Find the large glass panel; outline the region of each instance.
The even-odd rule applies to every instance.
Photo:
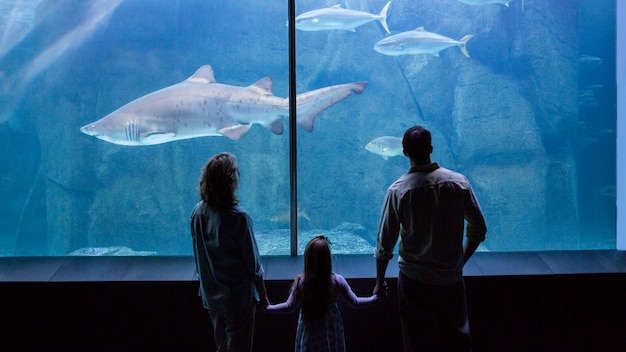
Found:
[[[201,169],[209,156],[225,150],[237,155],[241,173],[239,198],[253,219],[262,252],[289,255],[289,237],[266,232],[284,224],[278,209],[288,207],[288,133],[280,134],[270,115],[287,115],[287,6],[285,1],[248,1],[36,0],[32,1],[4,0],[0,3],[0,71],[1,103],[0,138],[0,256],[79,255],[192,255],[188,217],[198,198],[197,185]],[[216,83],[212,83],[210,69],[206,68],[194,78],[195,85],[177,86],[159,94],[158,99],[134,101],[133,114],[115,113],[108,121],[81,133],[80,129],[136,99],[186,80],[203,65],[211,65]],[[230,134],[234,139],[241,130],[231,129],[233,115],[240,123],[259,116],[254,125],[238,141],[220,134]],[[217,136],[176,140],[197,133],[213,133]],[[236,87],[248,87],[268,75],[273,81],[264,80],[244,93]],[[159,143],[152,145],[123,145],[119,144]],[[187,111],[180,118],[175,111]]]
[[[0,8],[0,256],[82,255],[192,255],[187,218],[196,201],[199,171],[210,156],[224,150],[237,155],[241,171],[239,198],[252,217],[261,254],[289,255],[289,126],[284,118],[282,135],[269,116],[286,115],[288,90],[287,1],[124,0],[2,0]],[[298,222],[300,254],[310,235],[321,233],[331,236],[335,253],[372,253],[381,205],[386,188],[409,167],[407,159],[365,146],[379,137],[400,137],[407,127],[421,123],[433,131],[435,160],[470,177],[490,226],[482,251],[615,248],[615,106],[615,1],[547,1],[513,0],[506,7],[502,2],[454,0],[383,0],[346,0],[341,7],[361,12],[342,16],[325,13],[339,29],[319,29],[301,24],[297,31],[298,155]],[[105,134],[91,129],[79,130],[135,100],[188,79],[203,65],[211,65],[220,95],[253,85],[244,98],[205,99],[170,88],[164,94],[175,97],[173,107],[212,115],[209,121],[189,132],[189,123],[155,102],[142,105],[163,120],[146,126],[118,113],[121,124]],[[421,54],[397,55],[400,48],[373,50],[379,40],[420,27],[456,41],[437,56]],[[296,0],[298,15],[338,4],[333,1]],[[234,113],[242,123],[255,122],[247,132],[227,123]],[[195,85],[212,81],[207,67],[194,78]],[[199,131],[217,135],[172,140]],[[386,138],[381,145],[393,148],[394,138]],[[466,40],[467,57],[460,49]],[[138,141],[157,144],[134,146]]]
[[[626,15],[626,4],[623,2],[617,2],[616,6],[617,10],[617,49],[616,62],[622,64],[616,65],[617,97],[618,114],[617,121],[617,134],[621,136],[626,135],[626,64],[626,26],[626,22],[622,20]],[[626,151],[626,141],[623,137],[617,140],[617,176],[618,182],[617,203],[616,205],[618,210],[617,225],[616,248],[619,250],[626,250],[626,220],[623,216],[619,216],[620,212],[623,214],[626,207],[626,190],[623,186],[626,179],[626,163],[625,159]]]
[[[353,95],[318,115],[313,132],[298,131],[299,207],[303,214],[299,226],[301,234],[326,233],[336,242],[335,252],[372,253],[382,201],[387,187],[409,167],[398,146],[398,138],[412,125],[421,124],[433,131],[434,161],[469,176],[487,218],[489,232],[480,250],[486,251],[615,248],[615,142],[616,106],[615,67],[615,1],[543,1],[395,0],[386,9],[387,0],[347,1],[341,7],[361,12],[344,12],[328,1],[298,0],[297,74],[299,91],[340,83],[364,81],[369,82],[363,94]]]

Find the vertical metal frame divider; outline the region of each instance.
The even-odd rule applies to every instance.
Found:
[[[297,149],[296,118],[297,114],[296,99],[296,61],[295,38],[295,0],[288,0],[288,41],[289,69],[289,163],[290,185],[290,256],[298,256],[297,236],[298,234],[297,203]]]

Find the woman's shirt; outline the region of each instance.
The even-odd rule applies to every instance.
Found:
[[[245,210],[238,205],[218,210],[208,209],[201,200],[193,209],[190,221],[197,270],[200,281],[200,291],[205,308],[222,312],[235,312],[247,308],[254,301],[258,301],[259,297],[254,281],[262,278],[264,273],[261,264],[257,246],[253,233],[251,219]]]

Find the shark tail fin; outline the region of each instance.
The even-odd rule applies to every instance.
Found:
[[[305,209],[301,210],[298,210],[298,215],[305,219],[309,221],[311,220],[309,215],[307,213]]]
[[[460,39],[461,44],[459,47],[464,56],[469,57],[470,57],[466,47],[467,41],[468,41],[474,36],[472,35],[467,35]]]
[[[326,87],[303,93],[296,96],[297,112],[296,120],[298,125],[306,131],[310,133],[313,129],[313,123],[316,116],[325,109],[346,98],[353,92],[359,94],[363,92],[368,82],[355,82],[353,83],[343,84]]]
[[[388,26],[386,21],[387,17],[387,13],[391,2],[390,0],[383,8],[379,14],[380,18],[379,20],[382,25],[386,31],[386,32],[390,34],[391,33]]]

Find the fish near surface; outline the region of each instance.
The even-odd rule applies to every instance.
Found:
[[[277,97],[272,94],[272,79],[266,76],[248,88],[217,83],[211,65],[206,65],[199,68],[191,77],[177,84],[155,91],[130,102],[101,119],[81,127],[81,132],[114,144],[130,146],[152,145],[185,139],[208,136],[226,136],[234,140],[238,139],[248,131],[253,124],[259,124],[276,134],[283,134],[283,117],[288,115],[289,99]],[[347,97],[353,92],[360,94],[365,88],[368,82],[357,82],[326,87],[296,95],[298,124],[308,131],[313,130],[313,121],[320,112]]]
[[[579,64],[587,65],[591,66],[592,65],[602,65],[604,60],[601,58],[593,56],[586,55],[582,55],[577,60]]]
[[[380,155],[386,160],[390,157],[396,156],[400,156],[404,155],[403,150],[402,143],[402,139],[397,137],[389,136],[383,136],[374,139],[366,144],[365,149],[372,153]]]
[[[416,29],[392,35],[381,40],[374,45],[374,50],[385,55],[394,56],[418,54],[430,54],[438,56],[440,51],[453,46],[458,46],[465,57],[470,57],[466,47],[467,41],[471,39],[474,35],[467,35],[458,41],[436,33],[426,31],[422,26]]]
[[[476,6],[482,6],[496,4],[500,4],[504,5],[508,7],[510,2],[514,0],[457,0],[459,1],[466,4]]]
[[[296,29],[304,31],[343,30],[355,31],[355,28],[375,20],[379,21],[388,34],[390,31],[386,22],[387,14],[391,2],[388,2],[383,8],[378,15],[360,11],[341,8],[341,4],[326,8],[314,10],[298,15],[295,19]]]

